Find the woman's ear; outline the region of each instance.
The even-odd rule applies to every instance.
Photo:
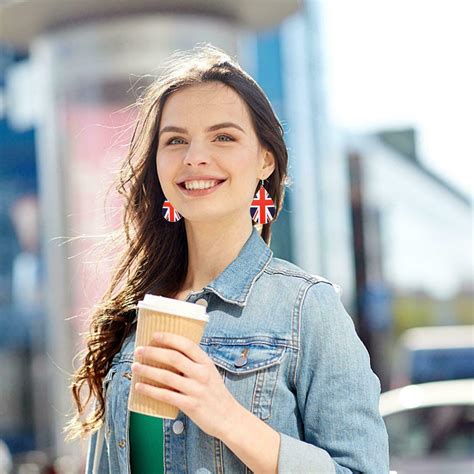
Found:
[[[275,168],[275,159],[273,153],[267,150],[265,150],[264,155],[264,163],[262,167],[263,174],[267,177],[264,178],[267,179],[273,172]]]

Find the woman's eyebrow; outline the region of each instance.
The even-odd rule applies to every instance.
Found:
[[[235,128],[245,133],[242,127],[232,122],[225,122],[213,125],[207,128],[207,132],[215,131],[222,128]],[[163,128],[159,133],[159,137],[165,132],[188,133],[187,129],[171,125]]]

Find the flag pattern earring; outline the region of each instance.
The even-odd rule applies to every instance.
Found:
[[[250,214],[253,221],[258,224],[266,224],[274,219],[276,213],[276,209],[273,201],[271,197],[263,185],[264,181],[262,178],[262,183],[260,188],[255,195],[250,207]]]
[[[169,221],[170,222],[175,222],[179,221],[182,217],[175,209],[170,202],[171,201],[165,200],[162,207],[162,214],[165,220]]]

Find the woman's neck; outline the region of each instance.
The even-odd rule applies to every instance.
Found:
[[[250,236],[253,228],[251,221],[247,219],[245,223],[236,222],[235,225],[224,227],[218,227],[215,225],[203,225],[186,222],[186,226],[188,249],[188,268],[186,278],[181,292],[199,291],[216,278],[238,255],[240,251]]]

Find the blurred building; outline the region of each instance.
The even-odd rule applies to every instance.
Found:
[[[37,436],[41,436],[41,410],[38,404],[42,391],[35,392],[32,388],[44,387],[41,382],[35,386],[39,374],[36,370],[42,359],[45,347],[44,334],[44,313],[41,299],[42,267],[39,247],[37,209],[37,171],[35,149],[35,134],[32,127],[18,127],[6,118],[7,103],[5,87],[10,69],[25,59],[25,55],[5,45],[0,48],[0,256],[0,381],[0,437],[13,453],[34,448]]]
[[[309,270],[326,276],[342,286],[342,299],[354,320],[358,333],[371,355],[372,368],[381,380],[382,390],[388,390],[394,345],[401,333],[410,327],[428,325],[472,324],[474,308],[471,204],[467,197],[422,165],[416,154],[416,136],[414,130],[390,130],[363,136],[341,130],[332,117],[328,65],[328,35],[324,21],[327,3],[316,0],[306,0],[302,9],[281,25],[280,31],[284,69],[285,108],[288,121],[287,140],[292,158],[294,182],[291,205],[294,261]]]
[[[408,327],[473,324],[473,290],[472,257],[471,208],[469,199],[421,164],[416,155],[416,135],[413,129],[387,131],[365,136],[349,136],[347,140],[347,155],[350,167],[353,248],[356,277],[358,330],[373,357],[372,362],[377,372],[382,375],[385,389],[390,385],[388,381],[394,346],[400,336]]]
[[[65,444],[62,431],[72,407],[68,376],[73,370],[73,358],[82,347],[79,335],[87,328],[91,307],[103,295],[110,277],[110,262],[100,265],[100,257],[91,251],[104,234],[119,226],[121,202],[115,194],[105,195],[123,157],[131,135],[135,112],[127,107],[135,102],[137,94],[150,82],[160,63],[173,51],[192,48],[196,43],[209,42],[238,57],[241,63],[266,89],[280,116],[284,114],[281,75],[282,69],[278,34],[271,30],[300,6],[298,0],[272,0],[271,9],[266,2],[218,0],[145,0],[122,2],[113,0],[70,2],[60,0],[22,1],[5,1],[0,8],[1,22],[0,41],[26,56],[23,61],[9,67],[5,90],[7,117],[17,130],[35,130],[37,160],[42,252],[47,270],[45,277],[44,308],[47,319],[46,349],[50,362],[41,373],[51,388],[43,397],[42,405],[47,433],[33,445],[23,444],[24,450],[34,448],[50,452],[52,457],[74,455],[80,463],[82,456],[74,446]],[[291,246],[286,238],[290,227],[288,213],[280,218],[273,245],[280,256],[291,259]],[[5,156],[13,169],[17,154],[10,150]],[[23,380],[28,380],[25,370],[17,369]],[[278,235],[286,236],[279,243]]]

